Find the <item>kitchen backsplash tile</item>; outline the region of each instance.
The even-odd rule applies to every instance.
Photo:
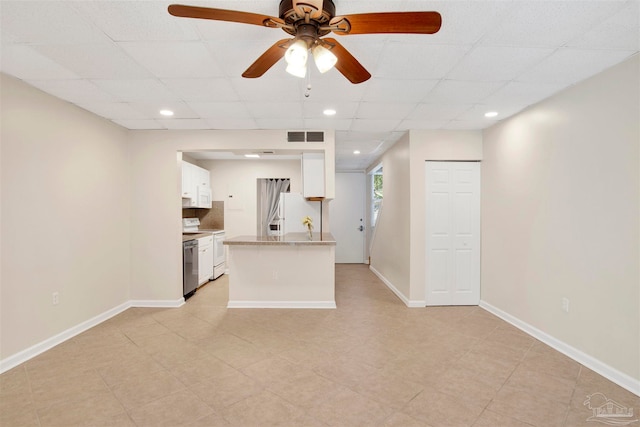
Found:
[[[200,221],[200,229],[224,229],[224,201],[212,201],[212,209],[182,209],[182,218],[190,218],[197,217]]]

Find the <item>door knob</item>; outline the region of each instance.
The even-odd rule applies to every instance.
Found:
[[[364,229],[363,225],[360,225],[358,229],[360,230],[358,231],[363,231]]]

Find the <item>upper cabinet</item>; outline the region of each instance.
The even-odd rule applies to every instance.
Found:
[[[325,172],[324,153],[302,153],[302,177],[303,197],[308,198],[325,197]]]
[[[204,169],[185,161],[182,161],[182,206],[186,208],[211,208],[211,197],[210,174],[208,170]]]

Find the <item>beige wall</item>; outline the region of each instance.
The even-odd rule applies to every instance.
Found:
[[[416,306],[425,305],[426,285],[425,259],[426,255],[426,184],[425,175],[426,161],[478,161],[482,159],[482,135],[480,131],[421,130],[417,131],[410,131],[411,160],[410,165],[411,174],[410,201],[410,218],[411,240],[410,249],[411,271],[411,286],[409,298]]]
[[[385,152],[380,160],[375,164],[383,164],[383,205],[379,214],[370,250],[370,265],[390,283],[398,292],[407,297],[410,293],[410,230],[409,226],[410,212],[409,188],[410,184],[410,175],[409,171],[410,155],[409,137],[406,133],[395,145]]]
[[[181,152],[192,152],[204,150],[270,150],[291,150],[295,152],[318,150],[324,151],[325,155],[327,197],[333,198],[335,193],[335,141],[333,132],[327,130],[324,143],[287,143],[285,130],[253,131],[226,131],[204,130],[200,131],[129,131],[129,137],[133,194],[131,200],[131,253],[132,299],[177,302],[182,298],[182,279],[180,171]]]
[[[4,359],[128,301],[130,284],[129,271],[130,197],[129,162],[125,130],[98,117],[2,74],[1,79],[1,212],[0,359]],[[52,300],[52,292],[59,292],[61,302],[54,307]]]
[[[212,186],[212,196],[213,200],[225,202],[225,230],[227,237],[257,234],[257,178],[291,178],[291,192],[301,193],[302,189],[301,176],[301,160],[201,160],[197,163],[202,167],[210,171]],[[233,197],[233,203],[228,197],[231,193]]]
[[[375,165],[383,164],[384,203],[371,246],[371,266],[383,276],[400,294],[406,304],[413,307],[425,307],[426,284],[425,259],[426,254],[425,225],[426,220],[425,191],[425,162],[429,160],[454,161],[477,161],[482,159],[482,135],[480,131],[410,131],[378,160]]]
[[[484,132],[484,158],[482,174],[482,299],[491,305],[627,375],[640,380],[639,192],[639,104],[639,61],[638,56],[560,93]],[[570,299],[570,313],[565,313],[560,309],[563,296]]]

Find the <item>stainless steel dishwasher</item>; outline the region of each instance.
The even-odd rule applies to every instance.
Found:
[[[198,285],[198,272],[199,268],[198,259],[198,241],[196,239],[183,242],[183,295],[186,299],[194,294]]]

